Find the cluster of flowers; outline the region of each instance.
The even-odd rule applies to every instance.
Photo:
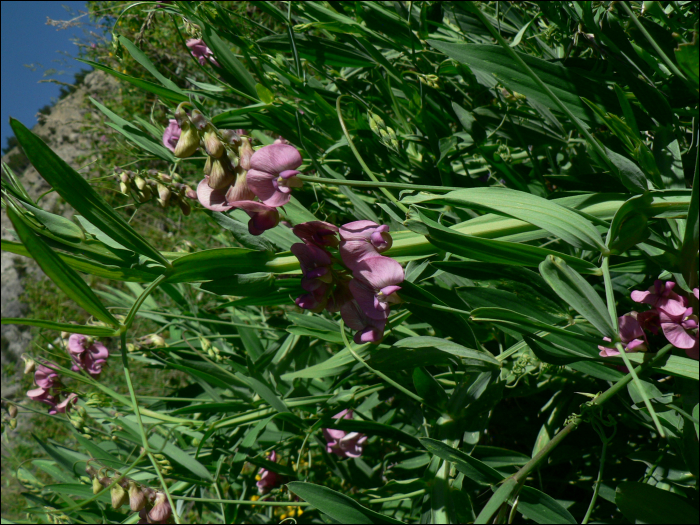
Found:
[[[115,171],[115,176],[119,183],[121,193],[128,196],[133,195],[138,202],[143,203],[152,199],[154,194],[159,205],[164,208],[177,205],[185,216],[191,214],[191,207],[187,199],[197,199],[196,193],[187,185],[182,183],[178,174],[171,176],[152,169],[147,171],[137,172],[122,169],[117,167]]]
[[[339,228],[332,224],[320,221],[307,222],[293,227],[294,234],[305,242],[292,245],[291,251],[299,260],[303,275],[301,285],[306,292],[295,300],[299,307],[316,312],[326,309],[330,312],[340,312],[345,324],[356,332],[354,339],[356,343],[378,343],[382,339],[391,304],[400,302],[397,294],[404,279],[403,268],[396,260],[380,255],[392,246],[392,239],[388,232],[389,227],[365,220],[345,224]],[[351,277],[345,269],[339,269],[339,259],[333,255],[336,248],[345,267],[352,273]]]
[[[110,491],[112,508],[117,509],[128,503],[131,510],[139,513],[139,524],[156,523],[168,523],[172,514],[172,510],[165,493],[141,485],[129,478],[121,477],[118,473],[114,473],[121,478],[112,486]],[[88,464],[86,472],[92,480],[93,493],[98,494],[113,482],[113,477],[100,475],[106,468],[97,470]]]
[[[251,235],[259,235],[266,230],[275,227],[281,218],[276,208],[289,203],[292,188],[301,186],[302,182],[294,176],[300,173],[296,170],[302,163],[302,158],[298,150],[281,139],[254,152],[243,130],[218,130],[197,110],[193,110],[189,116],[182,107],[189,103],[181,103],[163,136],[163,143],[179,158],[190,157],[201,145],[208,156],[204,169],[204,178],[197,187],[196,196],[204,207],[213,211],[225,212],[237,207],[243,210],[251,217],[248,226]]]
[[[49,414],[64,413],[77,402],[77,394],[70,392],[62,402],[61,398],[64,388],[56,371],[42,364],[37,364],[32,360],[26,360],[25,373],[34,372],[34,381],[37,388],[28,391],[27,395],[30,399],[43,402],[49,405]],[[109,350],[101,343],[88,336],[77,334],[73,334],[68,337],[67,348],[73,363],[72,370],[76,372],[82,370],[95,378],[99,378],[103,367],[109,356]]]
[[[667,340],[676,348],[683,349],[690,358],[699,360],[698,341],[698,317],[694,312],[693,308],[688,305],[688,297],[674,292],[675,282],[656,280],[654,286],[645,291],[634,290],[631,294],[632,301],[652,305],[651,309],[640,313],[635,311],[630,312],[618,318],[620,339],[626,352],[644,352],[648,350],[648,340],[645,330],[655,335],[661,331]],[[618,349],[600,346],[600,355],[604,357],[618,355]],[[698,300],[698,288],[694,288],[693,294]],[[609,337],[604,339],[610,341]]]
[[[347,432],[342,430],[323,428],[323,434],[327,442],[326,451],[335,454],[341,458],[359,458],[362,454],[364,445],[368,438],[364,434],[356,432]],[[260,494],[264,494],[283,483],[281,475],[268,469],[261,468],[256,477],[258,490]],[[332,417],[335,419],[353,419],[353,411],[346,409]],[[277,462],[277,456],[276,451],[272,451],[268,459],[270,462]]]

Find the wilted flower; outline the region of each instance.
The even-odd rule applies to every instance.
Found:
[[[148,514],[149,521],[152,522],[159,523],[166,522],[170,517],[173,512],[165,494],[161,492],[158,492],[155,499],[154,505]]]
[[[380,225],[368,220],[361,220],[348,223],[340,227],[339,232],[341,240],[339,248],[342,259],[346,266],[354,271],[355,267],[362,261],[368,258],[377,256],[392,247],[392,238],[388,232],[390,228],[386,225]]]
[[[208,59],[214,66],[220,67],[219,63],[215,59],[212,52],[204,42],[202,39],[189,39],[186,43],[187,47],[190,49],[191,53],[198,61],[203,67]]]
[[[132,480],[128,480],[128,489],[130,509],[133,511],[139,511],[145,507],[146,503],[146,499],[144,493],[138,484]]]
[[[338,234],[338,227],[330,223],[322,221],[311,221],[297,225],[293,227],[293,233],[307,244],[311,244],[321,248],[330,247],[337,247],[339,243]]]
[[[264,494],[268,492],[273,488],[280,484],[280,475],[270,470],[261,467],[256,477],[257,481],[256,485],[260,494]],[[273,450],[268,459],[270,461],[274,463],[277,459],[276,452]]]
[[[302,165],[302,157],[295,147],[285,144],[272,144],[261,148],[254,153],[250,160],[250,169],[247,174],[247,182],[249,187],[264,204],[275,207],[283,206],[289,202],[292,187],[301,187],[302,182],[294,176],[300,173],[294,169]]]
[[[348,432],[340,430],[324,428],[323,433],[327,441],[327,453],[333,453],[342,458],[357,458],[361,456],[363,451],[363,447],[368,438],[363,434],[355,432]],[[346,409],[332,417],[335,419],[352,419],[353,415],[352,411]]]
[[[353,339],[357,344],[372,343],[377,344],[383,339],[386,319],[379,320],[368,317],[363,311],[356,300],[352,299],[341,303],[340,310],[341,315],[345,324],[350,328],[356,331]]]
[[[163,145],[174,153],[176,146],[181,134],[181,129],[176,119],[170,119],[169,124],[165,131],[163,135]]]
[[[353,271],[354,278],[349,285],[351,292],[364,314],[371,319],[382,320],[388,317],[390,304],[400,302],[396,292],[402,288],[397,285],[405,279],[403,269],[399,263],[388,257],[378,256],[364,259],[357,265]]]
[[[93,340],[93,339],[81,334],[73,334],[69,337],[68,344],[68,350],[74,363],[71,370],[75,371],[84,370],[92,376],[96,378],[100,375],[103,366],[109,356],[109,350],[101,343]]]
[[[620,338],[626,352],[632,352],[647,351],[647,346],[645,340],[645,335],[641,325],[637,318],[638,312],[631,312],[618,318]],[[607,357],[619,355],[619,351],[613,347],[598,346],[600,352],[600,356]],[[605,337],[604,340],[611,342],[610,338]]]

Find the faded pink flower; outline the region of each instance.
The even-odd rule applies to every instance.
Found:
[[[364,434],[356,432],[348,432],[341,430],[324,428],[323,431],[324,436],[327,441],[327,453],[333,453],[342,458],[358,458],[362,455],[364,443],[369,439]],[[352,410],[346,409],[332,417],[335,419],[352,419],[353,415]]]
[[[158,492],[152,509],[148,513],[147,517],[149,523],[166,523],[172,515],[172,510],[166,495],[162,492]]]
[[[178,121],[174,119],[170,119],[168,127],[166,128],[164,132],[162,141],[165,147],[172,151],[174,154],[176,146],[181,134],[181,129]]]
[[[87,336],[80,334],[72,334],[69,338],[68,345],[68,349],[74,363],[71,370],[75,371],[84,370],[93,377],[97,378],[100,374],[103,366],[109,356],[109,351],[102,343],[95,341]]]
[[[376,256],[392,247],[392,237],[388,232],[390,227],[386,225],[380,225],[368,220],[361,220],[345,224],[339,229],[339,233],[341,240],[339,248],[341,257],[346,266],[353,271],[358,264],[365,259]]]
[[[204,42],[202,39],[189,39],[186,43],[187,47],[190,49],[191,53],[203,67],[207,60],[217,67],[221,67],[215,59],[211,50]]]
[[[620,338],[626,352],[638,352],[647,350],[645,334],[640,323],[637,318],[638,313],[633,311],[618,318],[619,330]],[[598,346],[600,352],[600,356],[607,357],[619,355],[619,351],[613,347]],[[605,337],[604,340],[611,342],[610,338]]]
[[[354,278],[349,285],[351,293],[366,316],[372,319],[378,320],[387,319],[389,312],[390,304],[400,302],[396,293],[402,288],[397,285],[404,280],[404,270],[398,262],[388,257],[376,256],[364,259],[356,265],[353,271]]]
[[[258,473],[256,485],[260,494],[265,494],[280,484],[281,478],[279,474],[270,470],[263,468],[261,468]],[[274,463],[277,459],[276,452],[273,450],[268,459],[270,461]]]
[[[275,208],[250,200],[244,200],[232,201],[228,200],[229,194],[236,191],[236,186],[231,186],[226,193],[218,190],[213,190],[204,178],[199,184],[197,188],[197,196],[199,201],[204,207],[213,211],[224,212],[236,208],[244,210],[251,218],[248,224],[248,230],[253,235],[259,235],[268,229],[275,227],[279,221],[279,213]]]
[[[330,247],[337,247],[339,243],[338,234],[338,227],[330,223],[322,221],[311,221],[293,226],[293,233],[307,244],[312,244],[321,248]]]
[[[272,144],[263,147],[256,151],[250,159],[250,168],[247,174],[247,182],[250,189],[264,204],[274,207],[283,206],[289,202],[291,189],[295,187],[301,187],[302,182],[294,176],[300,173],[295,169],[302,164],[302,158],[299,152],[295,147],[285,144]]]

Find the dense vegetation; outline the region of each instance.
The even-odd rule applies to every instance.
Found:
[[[26,353],[28,400],[3,400],[3,436],[17,436],[17,412],[31,412],[35,424],[61,429],[54,438],[36,432],[43,458],[12,458],[26,504],[19,519],[28,522],[266,523],[271,522],[413,523],[597,522],[698,523],[698,6],[689,2],[93,2],[92,16],[111,14],[112,41],[86,48],[84,63],[118,78],[121,88],[111,99],[88,101],[103,117],[85,122],[100,159],[86,180],[19,121],[12,122],[18,144],[40,174],[76,212],[72,220],[41,210],[9,166],[3,165],[2,202],[15,228],[16,241],[3,241],[2,250],[33,258],[53,282],[57,295],[78,305],[63,313],[46,305],[37,318],[2,320],[36,327],[38,344]]]

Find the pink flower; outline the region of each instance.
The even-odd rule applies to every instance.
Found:
[[[633,311],[618,318],[619,330],[620,338],[624,346],[626,352],[638,352],[647,350],[645,334],[637,317],[638,313]],[[619,355],[619,351],[615,348],[611,347],[598,346],[600,352],[600,356],[607,357]],[[610,338],[605,337],[604,340],[611,342]]]
[[[34,379],[36,385],[43,389],[48,390],[54,387],[58,382],[58,373],[51,369],[39,363],[36,367]]]
[[[299,307],[313,311],[320,312],[326,306],[328,294],[330,293],[333,280],[333,275],[330,268],[332,262],[329,254],[324,250],[314,245],[296,243],[291,246],[290,251],[298,258],[304,276],[301,281],[302,288],[308,292],[297,298],[295,302]]]
[[[341,316],[345,324],[350,328],[357,331],[353,339],[356,344],[372,343],[377,344],[383,339],[386,319],[377,320],[369,318],[363,311],[355,299],[345,301],[341,304],[340,309]]]
[[[327,443],[327,453],[333,453],[342,458],[357,458],[361,456],[363,451],[363,447],[368,438],[363,434],[355,432],[347,432],[342,430],[330,429],[327,428],[322,430]],[[351,410],[344,410],[332,417],[335,419],[353,419],[353,414]]]
[[[300,173],[294,169],[302,165],[302,158],[297,149],[291,145],[283,144],[272,144],[261,148],[254,153],[250,160],[250,169],[247,174],[247,182],[250,189],[264,204],[274,207],[283,206],[289,202],[292,187],[301,187],[302,182],[294,176]]]
[[[338,227],[330,223],[321,221],[312,221],[300,224],[293,227],[293,233],[307,244],[312,244],[321,248],[328,247],[337,247],[339,243],[338,234]]]
[[[696,315],[693,315],[693,308],[687,308],[683,314],[675,316],[670,315],[665,310],[660,308],[659,311],[659,318],[663,332],[668,341],[676,347],[687,351],[697,347],[698,343],[698,319]]]
[[[354,278],[349,285],[351,293],[366,316],[376,320],[382,320],[388,317],[390,304],[400,302],[396,293],[402,288],[397,285],[405,279],[403,269],[398,262],[388,257],[378,256],[364,259],[357,265],[353,271]]]
[[[202,39],[189,39],[186,43],[187,47],[190,49],[191,53],[198,61],[203,67],[206,63],[207,59],[215,66],[220,67],[219,63],[214,59],[212,51],[207,46]]]
[[[258,473],[256,486],[257,486],[260,494],[265,494],[281,483],[280,475],[270,470],[263,468],[261,468]],[[277,457],[275,451],[272,451],[268,459],[272,462],[276,462]]]
[[[636,290],[631,293],[631,298],[636,302],[648,304],[656,308],[663,308],[669,315],[674,316],[682,315],[685,311],[687,307],[687,303],[686,299],[673,292],[676,283],[671,281],[664,282],[660,280],[656,280],[654,286],[645,291],[640,291]]]
[[[71,370],[75,371],[84,370],[92,376],[96,378],[100,375],[103,366],[109,356],[109,351],[101,342],[95,342],[90,338],[81,334],[72,334],[69,338],[68,345],[68,349],[74,363]]]
[[[353,271],[358,264],[365,259],[377,256],[392,247],[392,239],[389,233],[389,227],[386,225],[380,225],[368,220],[361,220],[345,224],[339,230],[341,241],[339,248],[342,259],[346,266]]]
[[[239,208],[245,211],[251,218],[248,224],[248,230],[253,235],[259,235],[268,229],[275,227],[279,222],[279,213],[275,208],[250,200],[229,200],[230,196],[236,197],[236,185],[230,187],[226,193],[219,190],[213,190],[204,178],[199,184],[197,188],[197,196],[199,201],[204,207],[213,211],[223,212],[228,211],[234,208]]]
[[[61,387],[58,374],[51,369],[41,364],[36,367],[34,380],[38,388],[27,391],[27,395],[30,399],[42,402],[49,405],[49,414],[54,415],[58,413],[64,413],[73,405],[77,402],[77,394],[73,393],[69,394],[65,400],[61,401],[59,388]]]
[[[181,129],[176,119],[170,119],[168,127],[165,130],[163,136],[163,145],[174,153],[176,146],[181,134]]]

